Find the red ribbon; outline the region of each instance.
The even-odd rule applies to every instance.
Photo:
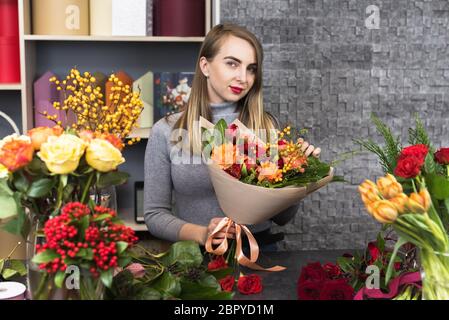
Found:
[[[364,300],[364,298],[385,299],[391,299],[395,297],[398,293],[400,286],[408,284],[408,285],[412,285],[418,288],[421,288],[421,276],[419,272],[415,272],[411,273],[406,273],[395,278],[390,282],[389,287],[389,293],[384,293],[379,289],[369,289],[365,287],[359,290],[353,300]]]

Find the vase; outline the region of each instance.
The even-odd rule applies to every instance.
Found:
[[[422,284],[422,300],[449,300],[449,253],[438,252],[426,249],[421,249],[420,252],[421,272]]]

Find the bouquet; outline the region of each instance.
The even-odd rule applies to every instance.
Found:
[[[427,134],[418,118],[416,120],[416,128],[409,128],[409,140],[410,146],[403,148],[398,137],[393,136],[390,129],[377,118],[373,117],[377,127],[384,137],[387,143],[384,149],[371,141],[356,141],[361,145],[379,155],[383,168],[387,172],[386,176],[378,179],[376,183],[367,180],[360,185],[359,190],[363,201],[369,213],[378,221],[384,224],[391,225],[399,236],[392,255],[386,277],[387,283],[390,278],[395,255],[404,244],[411,243],[419,249],[423,288],[422,293],[424,299],[449,299],[449,291],[447,285],[449,278],[449,241],[447,232],[448,224],[449,200],[449,183],[446,156],[448,148],[434,149]]]
[[[206,248],[209,252],[220,255],[227,251],[226,237],[217,249],[212,248],[211,243],[215,233],[234,224],[236,229],[236,256],[240,264],[259,270],[279,271],[284,269],[278,266],[269,269],[265,269],[255,264],[258,256],[258,247],[255,239],[249,230],[244,224],[256,224],[271,218],[278,213],[296,203],[309,194],[333,181],[341,181],[341,177],[334,177],[332,167],[320,161],[315,157],[307,157],[304,153],[303,139],[299,138],[295,141],[287,139],[291,133],[292,128],[288,127],[271,139],[271,143],[266,143],[236,119],[230,126],[222,118],[215,126],[202,117],[199,122],[203,130],[203,155],[208,162],[209,173],[220,205],[227,217],[222,220],[207,241]],[[241,249],[241,235],[242,229],[249,240],[252,254],[250,259],[246,258]]]
[[[104,98],[99,87],[95,86],[96,79],[86,72],[82,76],[78,70],[73,69],[63,82],[52,79],[65,96],[64,105],[54,102],[54,108],[75,113],[78,122],[65,128],[61,128],[61,120],[52,115],[43,114],[49,119],[55,122],[55,127],[40,127],[31,129],[24,135],[15,134],[0,140],[0,204],[5,210],[0,211],[0,220],[8,218],[9,222],[4,226],[5,231],[27,237],[31,226],[36,220],[43,223],[50,217],[59,215],[63,204],[74,201],[87,203],[91,200],[90,193],[98,194],[102,188],[122,184],[130,177],[126,172],[117,171],[117,167],[126,161],[122,155],[125,140],[133,127],[142,109],[143,104],[138,93],[130,92],[129,87],[124,85],[112,74],[109,80],[115,84],[110,106],[104,105]],[[127,144],[132,144],[137,140],[130,140]]]
[[[68,288],[67,294],[79,293],[79,299],[102,299],[104,287],[111,288],[115,268],[127,266],[131,260],[128,251],[138,239],[131,228],[125,227],[117,217],[116,211],[96,205],[92,210],[87,206],[78,202],[71,202],[64,206],[60,215],[47,221],[44,228],[45,243],[36,245],[37,254],[33,257],[32,262],[38,264],[40,269],[44,274],[41,278],[38,288],[33,288],[33,299],[47,299],[54,289],[53,284],[58,288],[63,288],[65,279],[73,272],[79,276],[74,279],[76,285]]]

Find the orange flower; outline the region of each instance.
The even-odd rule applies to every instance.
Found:
[[[262,181],[266,179],[267,180],[271,182],[277,182],[282,180],[282,170],[278,168],[277,164],[272,162],[266,161],[268,162],[262,162],[260,167],[256,170],[259,172],[258,179],[258,181]]]
[[[93,131],[89,130],[82,130],[78,132],[78,134],[79,138],[86,142],[86,143],[90,143],[95,137],[95,135]]]
[[[34,153],[34,149],[31,140],[28,136],[23,136],[13,135],[4,138],[0,143],[0,163],[6,167],[10,172],[14,172],[30,163],[33,157]]]
[[[100,135],[99,138],[103,139],[109,142],[115,147],[119,150],[122,151],[124,147],[124,145],[122,141],[117,135],[113,134],[110,134],[104,133]]]
[[[415,193],[410,194],[408,201],[406,205],[408,209],[412,212],[417,213],[422,213],[427,212],[429,208],[431,203],[431,199],[430,195],[427,190],[427,189],[422,188],[418,193],[413,192]]]
[[[361,195],[362,200],[366,206],[370,204],[375,201],[381,200],[381,199],[379,195],[379,191],[377,188],[376,184],[369,180],[365,180],[358,188]]]
[[[393,175],[389,174],[388,174],[384,177],[382,177],[377,180],[377,186],[380,192],[385,199],[388,199],[396,197],[399,194],[403,192],[403,189],[401,184],[397,182],[397,181]]]
[[[218,165],[222,169],[227,169],[233,165],[236,161],[236,146],[235,146],[231,143],[227,143],[221,145],[217,147],[214,147],[212,151],[211,160]]]
[[[405,209],[406,210],[408,199],[407,195],[403,194],[405,193],[401,193],[390,199],[388,200],[392,203],[393,203],[398,211],[399,214],[404,213]]]
[[[63,128],[59,126],[56,126],[52,128],[48,127],[37,127],[32,129],[28,131],[27,135],[31,138],[31,140],[34,150],[38,151],[41,147],[41,145],[47,141],[49,136],[60,136],[63,132]]]
[[[378,200],[371,205],[372,214],[375,219],[380,222],[385,224],[386,223],[392,223],[397,219],[398,213],[398,212],[394,204],[387,200]]]

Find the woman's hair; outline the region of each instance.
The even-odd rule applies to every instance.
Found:
[[[245,28],[234,24],[219,24],[212,28],[206,36],[202,44],[197,61],[189,100],[183,113],[175,124],[173,129],[187,129],[190,143],[190,147],[194,150],[201,148],[201,129],[193,125],[198,122],[201,116],[212,122],[212,114],[208,95],[207,80],[200,67],[200,59],[204,56],[208,61],[212,61],[219,51],[222,44],[227,37],[234,36],[245,40],[252,45],[256,54],[257,69],[254,83],[248,94],[237,102],[237,109],[240,111],[238,119],[249,128],[257,132],[262,129],[275,129],[274,118],[263,110],[262,79],[262,72],[263,50],[261,44],[255,36]]]

